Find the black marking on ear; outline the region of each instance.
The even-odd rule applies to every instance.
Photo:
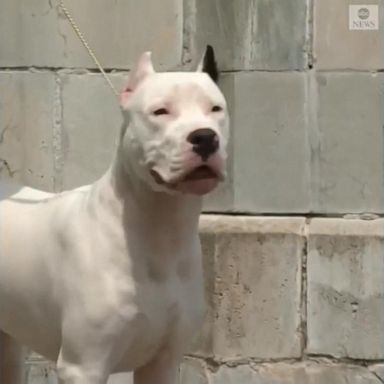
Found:
[[[219,78],[219,73],[216,60],[215,61],[215,56],[213,48],[211,45],[207,45],[203,60],[202,71],[207,73],[215,83],[217,83]]]

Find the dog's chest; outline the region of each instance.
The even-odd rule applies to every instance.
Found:
[[[118,370],[130,370],[144,364],[163,348],[184,350],[191,338],[198,328],[203,316],[204,307],[203,284],[200,269],[193,265],[193,271],[189,270],[188,276],[183,274],[183,265],[176,265],[176,269],[162,276],[152,276],[153,272],[149,271],[148,276],[141,281],[136,282],[136,287],[134,301],[136,315],[133,321],[128,322],[124,332],[124,337],[128,344],[124,356],[119,365]]]

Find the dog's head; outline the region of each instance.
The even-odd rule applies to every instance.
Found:
[[[158,73],[154,71],[149,52],[143,54],[130,74],[129,80],[121,95],[121,104],[125,121],[121,134],[120,148],[124,163],[156,191],[178,192],[202,195],[213,190],[225,175],[226,146],[229,134],[229,120],[226,102],[216,83],[218,74],[213,50],[209,45],[196,72],[180,72]]]

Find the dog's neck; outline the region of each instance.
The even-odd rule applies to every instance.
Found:
[[[201,210],[202,197],[200,197],[177,193],[173,194],[155,191],[144,181],[139,178],[133,171],[125,167],[116,159],[112,171],[112,179],[115,191],[120,198],[127,204],[130,209],[137,209],[141,215],[147,213],[152,220],[154,215],[164,219],[164,224],[181,220],[183,225],[189,224],[186,222],[190,220],[190,224],[196,224]]]
[[[139,178],[132,169],[128,169],[123,165],[118,150],[111,166],[104,176],[97,182],[93,186],[91,191],[95,205],[94,209],[105,209],[113,214],[112,215],[123,219],[123,221],[129,221],[137,227],[139,225],[157,231],[162,231],[171,230],[182,231],[190,234],[196,232],[202,205],[202,198],[197,196],[188,195],[179,193],[175,194],[154,191],[147,183]]]

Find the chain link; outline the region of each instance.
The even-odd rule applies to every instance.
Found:
[[[68,9],[65,5],[63,1],[64,0],[59,0],[59,4],[63,12],[67,18],[73,29],[91,57],[98,68],[107,82],[109,86],[113,92],[118,98],[119,94],[109,78],[105,72],[96,56],[84,37]]]

